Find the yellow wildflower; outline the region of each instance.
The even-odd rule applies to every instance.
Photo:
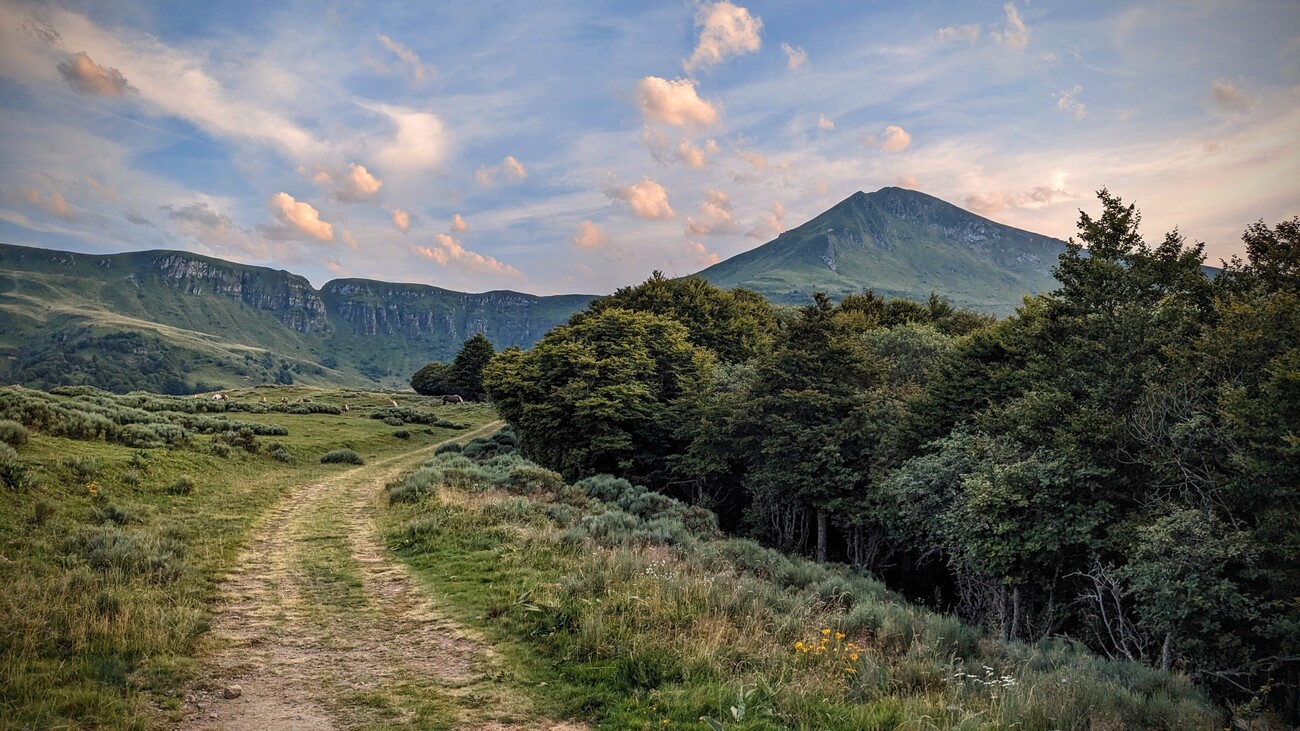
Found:
[[[849,655],[850,660],[855,662],[859,659],[859,655],[855,652]]]
[[[831,633],[831,629],[827,628],[825,628],[821,630],[821,634],[824,636],[829,636]]]
[[[799,650],[803,650],[804,648],[804,644],[802,641],[798,641],[794,643],[794,649]]]
[[[845,638],[845,634],[840,632],[836,632],[835,634],[835,638],[837,641],[841,641]]]

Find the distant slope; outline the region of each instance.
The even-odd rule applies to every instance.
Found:
[[[542,297],[511,292],[467,294],[421,285],[337,280],[316,291],[305,278],[285,271],[244,265],[179,251],[150,251],[98,256],[0,244],[0,378],[41,387],[83,382],[119,391],[137,388],[173,393],[278,381],[319,384],[400,386],[428,359],[451,359],[465,338],[482,331],[499,347],[530,345],[592,299],[585,295]]]
[[[933,290],[962,306],[1003,315],[1010,314],[1023,294],[1054,290],[1058,285],[1050,272],[1066,245],[1063,241],[1002,225],[920,192],[891,187],[869,194],[858,192],[813,219],[770,242],[705,269],[697,274],[720,287],[743,287],[760,292],[775,302],[806,302],[816,290],[837,297],[872,288],[878,295],[924,300]]]

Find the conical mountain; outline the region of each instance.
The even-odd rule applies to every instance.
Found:
[[[880,296],[925,300],[934,291],[957,305],[1006,316],[1021,303],[1022,295],[1054,290],[1058,285],[1050,271],[1067,245],[1060,240],[1000,224],[923,193],[889,186],[868,195],[859,191],[815,218],[768,243],[707,268],[696,275],[722,287],[742,287],[759,292],[775,302],[804,303],[818,290],[837,297],[870,289]]]

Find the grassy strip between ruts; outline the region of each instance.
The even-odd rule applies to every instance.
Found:
[[[461,451],[446,446],[423,468],[388,486],[388,507],[381,519],[387,540],[455,618],[486,633],[510,661],[512,683],[531,690],[546,713],[592,721],[600,728],[784,729],[1041,729],[1216,728],[1218,713],[1185,679],[1135,664],[1107,661],[1061,638],[1030,644],[994,640],[952,618],[908,604],[870,578],[780,554],[745,540],[721,538],[708,514],[604,475],[573,484],[520,458],[507,431],[491,439],[474,439]]]
[[[297,488],[352,467],[319,463],[321,454],[337,448],[353,448],[368,460],[427,446],[464,432],[444,427],[410,427],[403,438],[369,413],[387,407],[390,395],[352,391],[265,388],[228,392],[238,402],[258,405],[263,394],[271,401],[310,399],[316,404],[351,405],[347,413],[237,413],[240,420],[284,427],[270,437],[243,438],[233,449],[216,435],[192,434],[183,445],[138,449],[96,438],[72,439],[29,427],[11,462],[23,479],[0,489],[0,713],[0,728],[151,728],[180,716],[182,690],[195,673],[197,640],[207,632],[219,580],[233,568],[258,516]],[[399,402],[473,426],[493,419],[486,406],[440,407],[421,397],[396,395]],[[92,399],[109,404],[107,413],[130,398],[97,393],[89,397],[61,396],[54,400],[70,414]],[[27,389],[0,389],[14,394],[12,420],[23,420],[22,403],[49,398]],[[177,409],[186,406],[185,400],[150,397]]]

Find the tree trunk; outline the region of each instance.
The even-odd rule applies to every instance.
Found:
[[[827,525],[828,518],[824,509],[818,508],[816,513],[817,531],[817,538],[815,559],[819,563],[825,563],[827,559],[827,536],[828,532]]]
[[[1015,639],[1019,638],[1021,617],[1021,595],[1020,588],[1017,584],[1012,591],[1012,614],[1009,632],[1009,639]]]
[[[1173,634],[1171,632],[1166,634],[1164,640],[1161,651],[1160,664],[1160,669],[1164,671],[1168,671],[1172,665],[1173,647]]]

